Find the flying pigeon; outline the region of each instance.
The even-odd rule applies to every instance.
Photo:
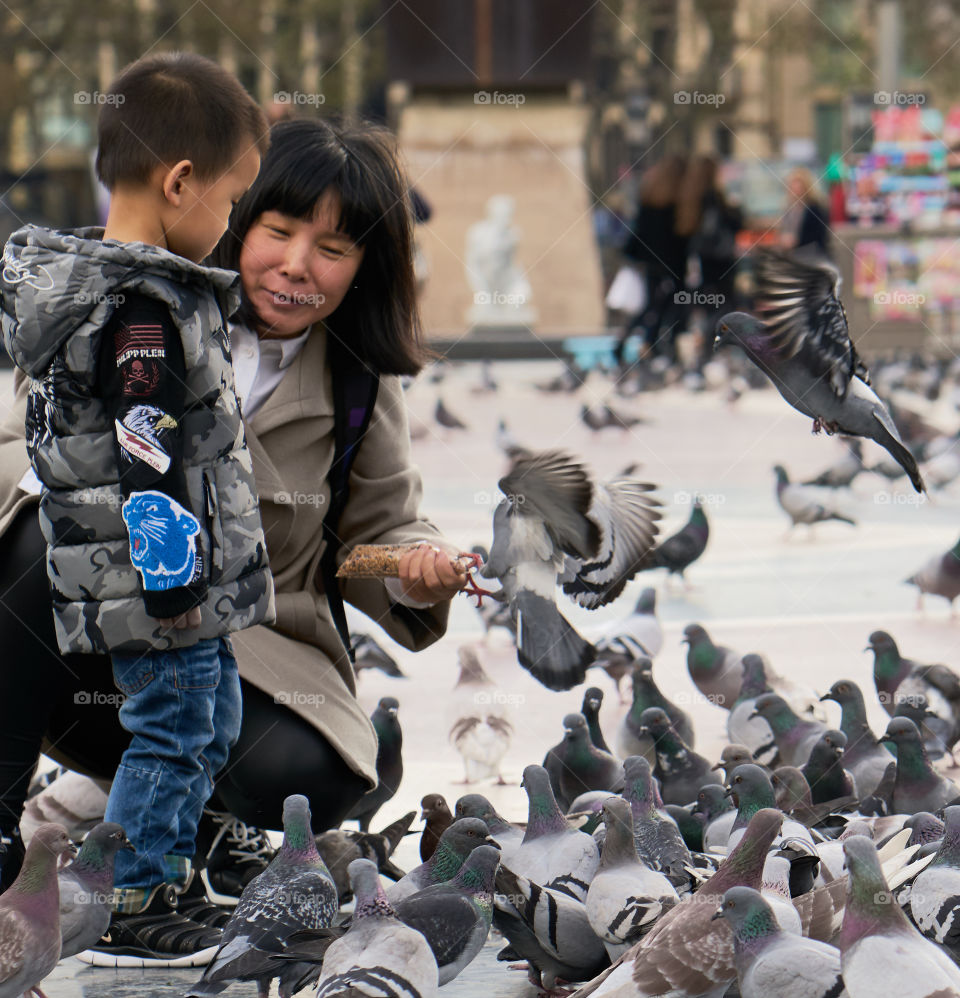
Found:
[[[841,973],[841,958],[839,950],[828,944],[786,932],[780,928],[769,903],[758,891],[750,887],[740,886],[728,889],[714,918],[725,918],[733,931],[734,953],[741,998],[769,998],[773,995],[783,998],[840,998],[845,995]]]
[[[208,998],[221,992],[234,980],[256,980],[260,998],[266,998],[271,979],[291,970],[290,965],[277,957],[293,934],[302,929],[318,929],[330,927],[340,907],[335,884],[316,848],[308,800],[303,795],[291,795],[285,799],[283,807],[284,840],[267,869],[247,884],[234,911],[224,929],[220,946],[199,982],[188,993],[189,998]]]
[[[370,719],[377,734],[378,746],[376,765],[378,780],[377,786],[365,794],[347,814],[347,819],[357,819],[363,832],[368,831],[371,821],[379,809],[396,794],[403,776],[402,745],[402,732],[397,716],[399,704],[394,697],[382,697]]]
[[[551,690],[566,690],[583,681],[587,667],[595,658],[595,648],[578,634],[557,609],[554,592],[559,581],[566,594],[591,610],[616,598],[640,566],[655,541],[659,504],[647,495],[653,486],[630,479],[616,479],[594,485],[582,464],[559,451],[550,451],[519,459],[498,484],[505,497],[494,510],[494,537],[489,558],[480,572],[485,578],[499,578],[517,624],[517,650],[519,663]]]
[[[853,836],[843,843],[849,880],[842,927],[837,942],[842,954],[843,979],[850,998],[873,998],[880,994],[903,996],[907,998],[957,998],[960,994],[960,969],[940,947],[925,938],[910,923],[890,892],[873,842],[862,836]]]
[[[421,805],[422,812],[421,819],[426,823],[421,835],[419,849],[421,861],[426,863],[434,853],[443,833],[452,823],[454,819],[447,803],[441,794],[429,794],[422,798]]]
[[[324,954],[323,967],[316,998],[352,998],[365,994],[376,994],[385,998],[434,998],[438,993],[438,968],[432,952],[423,935],[400,921],[383,893],[376,865],[364,859],[356,859],[349,865],[348,872],[356,903],[350,927],[346,934],[332,942]]]
[[[777,480],[775,493],[778,503],[791,519],[790,531],[798,524],[804,524],[811,527],[817,523],[832,520],[837,520],[855,526],[857,522],[838,508],[836,498],[822,489],[791,482],[785,469],[780,465],[775,465],[773,469]]]
[[[32,991],[40,995],[39,984],[57,965],[61,951],[61,932],[59,918],[58,860],[62,856],[73,856],[75,850],[64,827],[55,823],[46,823],[39,826],[28,845],[19,875],[0,898],[0,998],[17,998]]]
[[[914,585],[918,590],[917,609],[923,610],[923,596],[928,594],[943,597],[948,601],[952,617],[954,610],[953,603],[960,594],[960,539],[947,553],[932,556],[925,564],[906,580],[907,584]]]
[[[814,421],[814,429],[872,439],[891,454],[906,470],[917,492],[924,492],[924,484],[913,455],[904,444],[888,411],[870,387],[868,374],[851,341],[844,310],[838,296],[840,275],[828,261],[802,259],[799,255],[767,250],[758,252],[756,272],[758,309],[763,319],[737,311],[719,318],[714,347],[735,344],[764,372],[787,402]]]
[[[709,537],[709,525],[700,496],[694,496],[691,512],[687,522],[681,529],[658,544],[649,558],[647,568],[667,568],[668,578],[676,574],[686,583],[684,573],[687,568],[701,557],[705,550]]]
[[[112,893],[114,880],[114,862],[117,851],[121,849],[133,851],[134,847],[119,824],[102,821],[88,833],[78,854],[71,863],[59,871],[61,947],[60,959],[75,955],[92,946],[106,933],[110,922]]]

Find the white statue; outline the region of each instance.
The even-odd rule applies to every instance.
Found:
[[[494,195],[487,200],[486,217],[468,228],[465,254],[467,275],[474,292],[474,303],[467,313],[467,319],[472,325],[495,326],[512,326],[525,325],[536,320],[536,312],[530,305],[530,285],[514,258],[520,232],[513,224],[514,199],[507,195]]]

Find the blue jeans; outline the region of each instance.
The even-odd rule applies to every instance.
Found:
[[[214,777],[225,764],[231,747],[238,741],[241,717],[241,694],[237,664],[228,638],[202,640],[192,647],[135,656],[113,655],[113,681],[125,697],[118,718],[133,739],[122,757],[108,799],[105,820],[122,824],[137,853],[122,851],[117,854],[114,883],[117,888],[152,887],[164,881],[172,858],[190,859],[194,856],[197,827],[204,805],[212,794]]]

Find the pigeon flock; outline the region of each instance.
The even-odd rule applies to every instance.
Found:
[[[534,994],[579,998],[960,998],[960,786],[946,774],[960,740],[960,674],[946,664],[909,659],[911,641],[869,628],[849,649],[852,676],[817,688],[803,680],[803,663],[721,643],[711,625],[684,618],[686,679],[698,693],[696,712],[658,661],[665,644],[651,573],[662,570],[664,593],[689,582],[712,539],[706,500],[695,494],[674,498],[676,530],[662,531],[667,501],[636,463],[601,478],[567,448],[533,449],[500,417],[495,444],[506,463],[489,539],[474,548],[495,593],[475,608],[484,639],[459,646],[442,728],[429,733],[435,747],[463,760],[462,795],[427,792],[416,810],[381,828],[376,818],[404,781],[403,724],[416,724],[416,703],[382,695],[370,719],[378,737],[377,784],[351,811],[345,827],[328,830],[302,795],[285,800],[282,844],[225,917],[221,944],[186,996],[308,994],[324,998],[432,998],[496,942],[504,977],[522,970]],[[934,400],[960,384],[960,369],[895,356],[869,374],[851,342],[832,267],[794,255],[758,253],[756,314],[730,313],[717,322],[715,347],[730,371],[728,405],[767,382],[827,434],[839,434],[843,455],[813,478],[792,480],[784,462],[773,467],[770,498],[784,514],[788,532],[832,520],[857,533],[849,491],[862,474],[908,484],[920,495],[948,488],[960,475],[952,438],[903,405],[901,388]],[[119,826],[103,822],[89,831],[78,853],[60,824],[43,824],[34,832],[19,879],[0,899],[0,998],[34,994],[59,961],[90,946],[108,928],[114,855],[132,847]],[[520,787],[510,787],[503,764],[518,733],[517,714],[486,662],[493,631],[543,694],[530,708],[548,719],[554,733],[525,761]],[[612,397],[656,392],[672,375],[655,361],[617,378],[606,401],[577,402],[582,431],[630,440],[647,422]],[[941,553],[927,552],[905,583],[952,606],[960,591],[960,541]],[[358,683],[372,689],[384,676],[409,686],[408,661],[355,631]],[[470,422],[435,395],[435,432],[413,422],[413,434],[454,441]],[[575,395],[594,374],[569,363],[537,392]],[[620,599],[623,613],[586,625],[571,621]],[[473,395],[494,398],[501,387],[485,364]],[[478,788],[485,782],[515,805],[503,815]],[[418,860],[400,865],[397,849],[415,835]],[[555,710],[554,694],[573,690],[581,706]],[[603,722],[604,686],[618,709],[616,723]],[[428,382],[437,392],[445,376],[439,364]],[[702,391],[702,377],[683,380],[691,391]],[[887,725],[870,727],[879,707]]]

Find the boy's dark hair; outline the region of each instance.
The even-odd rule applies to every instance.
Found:
[[[110,190],[123,183],[146,183],[158,165],[169,166],[183,159],[191,160],[199,181],[211,181],[228,171],[248,146],[256,146],[263,157],[268,143],[268,123],[262,110],[234,76],[213,61],[191,53],[176,52],[147,56],[127,66],[112,84],[99,114],[96,171],[101,182]]]
[[[390,131],[370,123],[349,124],[315,120],[293,120],[274,125],[270,133],[270,146],[255,182],[234,207],[228,228],[209,261],[225,269],[238,270],[241,250],[247,233],[264,212],[275,211],[300,219],[312,219],[326,190],[336,191],[340,201],[338,229],[364,248],[364,255],[352,286],[335,312],[325,320],[326,328],[377,374],[416,374],[428,355],[422,345],[413,266],[413,241],[409,186],[398,161],[395,141]],[[246,296],[237,319],[255,329],[261,324]]]

